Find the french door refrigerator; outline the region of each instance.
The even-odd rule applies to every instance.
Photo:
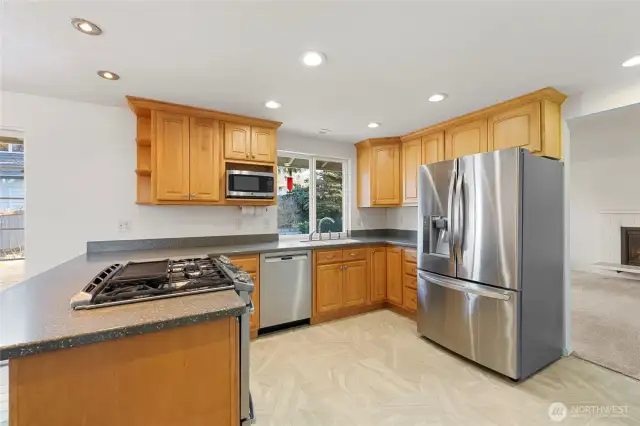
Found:
[[[564,327],[563,264],[563,164],[557,160],[536,156],[521,148],[511,148],[422,166],[419,170],[418,245],[418,332],[427,338],[465,357],[516,380],[524,379],[562,356]]]

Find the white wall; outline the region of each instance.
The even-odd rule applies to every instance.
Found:
[[[416,231],[418,219],[417,216],[417,207],[406,206],[408,207],[387,208],[387,228],[391,229],[395,229]]]
[[[620,262],[620,226],[640,226],[640,139],[640,105],[634,105],[579,118],[570,121],[572,147],[570,208],[571,216],[571,265],[574,269],[590,271],[594,270],[590,265],[599,261]]]
[[[86,241],[266,233],[277,233],[277,214],[275,206],[267,208],[260,217],[239,216],[237,207],[169,206],[156,207],[135,205],[136,189],[134,171],[136,167],[135,132],[135,118],[128,108],[109,107],[2,91],[0,126],[16,127],[25,130],[26,220],[26,274],[31,276],[85,252]],[[282,149],[351,159],[351,172],[355,173],[355,148],[350,144],[338,144],[312,138],[306,138],[279,132],[279,144]],[[385,210],[359,212],[354,206],[352,212],[352,228],[385,228],[386,214]],[[131,221],[130,233],[118,233],[118,223],[121,219]],[[355,191],[355,180],[352,180],[351,191]]]

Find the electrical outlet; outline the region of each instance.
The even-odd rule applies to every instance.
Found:
[[[130,232],[131,228],[131,222],[130,220],[122,219],[118,221],[118,231],[121,233],[126,233]]]

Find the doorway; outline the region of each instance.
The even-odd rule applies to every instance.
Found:
[[[24,167],[24,139],[21,132],[9,129],[0,129],[0,291],[22,280],[24,275],[25,241],[25,190]]]

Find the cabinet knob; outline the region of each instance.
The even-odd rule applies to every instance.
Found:
[[[256,158],[256,155],[254,154],[253,153],[252,158]]]
[[[198,195],[194,193],[189,195],[191,196],[190,197],[194,198]]]
[[[249,158],[249,153],[246,153],[246,158]]]

